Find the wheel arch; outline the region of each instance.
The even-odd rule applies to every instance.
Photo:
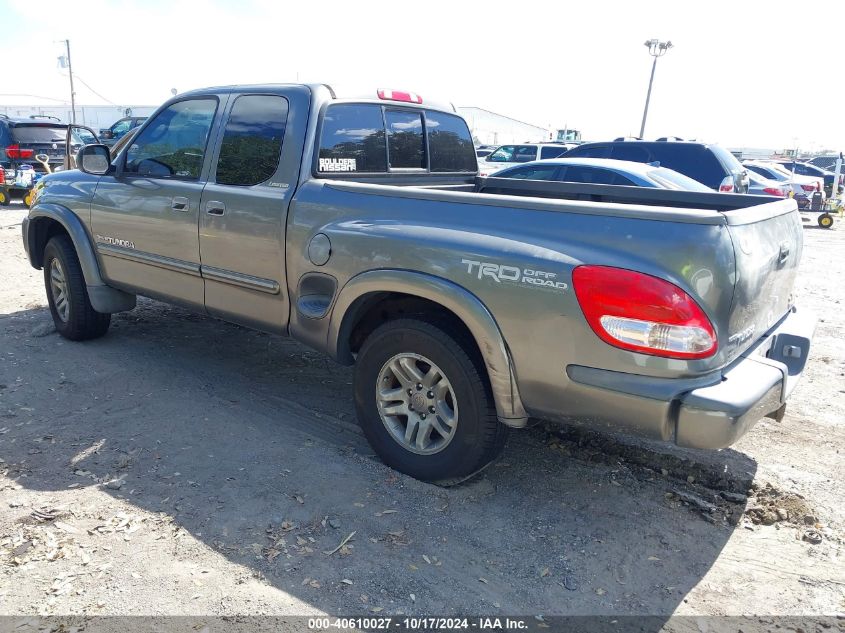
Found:
[[[25,223],[24,236],[26,248],[31,265],[38,270],[44,266],[43,255],[45,246],[52,237],[59,234],[65,234],[71,239],[80,264],[91,303],[96,311],[104,313],[113,313],[132,309],[135,305],[135,295],[110,287],[103,281],[93,244],[82,222],[77,215],[65,207],[53,204],[41,204],[32,208]]]
[[[448,280],[418,272],[399,270],[379,270],[362,273],[351,279],[341,290],[332,309],[328,330],[327,350],[339,363],[350,364],[354,363],[355,334],[363,319],[379,306],[403,296],[434,304],[458,321],[474,342],[485,367],[500,421],[512,427],[524,427],[528,417],[520,397],[512,361],[502,334],[491,313],[477,297],[462,287]]]

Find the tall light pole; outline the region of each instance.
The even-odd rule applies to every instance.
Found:
[[[69,72],[72,112],[72,123],[76,124],[75,97],[75,93],[73,81],[73,77],[69,41],[67,38],[64,42],[66,49],[66,56],[59,56],[59,64],[62,68],[67,67]]]
[[[639,137],[643,139],[650,99],[655,72],[657,59],[666,54],[673,45],[671,41],[660,41],[656,39],[651,39],[645,42],[645,46],[649,48],[649,54],[654,58],[644,110],[642,122]]]

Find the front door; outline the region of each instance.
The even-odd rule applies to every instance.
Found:
[[[130,291],[199,309],[204,306],[204,289],[200,269],[198,226],[201,196],[210,162],[206,160],[206,150],[216,114],[221,111],[221,96],[205,95],[176,101],[156,114],[115,160],[116,174],[102,177],[91,204],[91,222],[103,274],[107,281]]]
[[[302,146],[301,138],[285,140],[290,104],[286,97],[256,92],[231,97],[213,169],[202,195],[199,221],[201,269],[205,282],[205,301],[208,314],[268,331],[284,331],[290,314],[285,279],[285,225],[288,206],[295,189]],[[295,100],[303,98],[294,90],[290,97]],[[307,113],[307,105],[298,104]]]

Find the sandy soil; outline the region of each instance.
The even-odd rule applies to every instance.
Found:
[[[106,338],[79,345],[60,338],[51,327],[41,275],[26,262],[20,239],[21,205],[0,209],[0,614],[440,614],[677,614],[840,615],[845,613],[845,471],[845,256],[845,223],[826,231],[808,227],[798,291],[800,304],[816,310],[821,318],[810,363],[783,422],[762,421],[732,449],[718,452],[685,451],[631,439],[543,425],[512,434],[503,457],[469,484],[445,490],[401,476],[377,462],[354,423],[350,372],[290,340],[258,333],[144,299],[135,311],[117,316]]]

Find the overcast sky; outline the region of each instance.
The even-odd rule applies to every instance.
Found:
[[[840,36],[845,25],[845,1],[807,3],[710,0],[706,2],[611,0],[589,2],[428,0],[424,2],[233,0],[222,2],[93,0],[76,2],[45,0],[0,0],[2,23],[0,54],[4,67],[0,104],[36,102],[29,95],[69,100],[67,77],[56,65],[64,46],[55,41],[69,37],[75,74],[106,100],[101,99],[79,81],[76,100],[81,104],[156,105],[170,97],[170,91],[233,83],[324,82],[360,93],[381,88],[404,89],[465,106],[478,106],[541,126],[578,128],[589,141],[638,134],[652,60],[642,42],[653,37],[672,40],[674,47],[658,64],[645,138],[672,135],[736,146],[845,150],[845,53]]]

